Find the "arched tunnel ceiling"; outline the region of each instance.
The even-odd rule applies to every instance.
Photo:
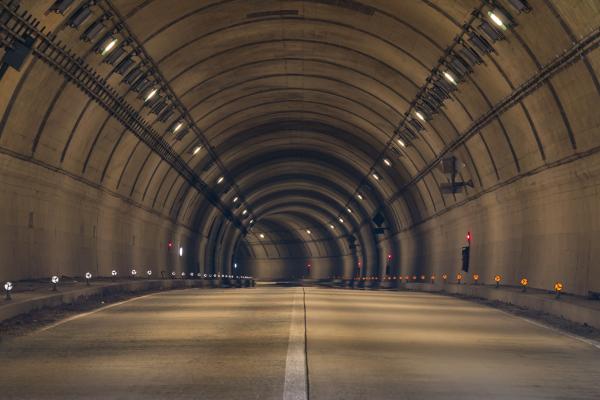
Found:
[[[49,79],[56,74],[36,61],[18,76],[10,75],[1,84],[11,96],[2,96],[6,110],[0,126],[0,145],[12,152],[25,155],[188,226],[205,225],[197,230],[208,234],[212,219],[225,215],[244,232],[251,220],[274,232],[283,227],[299,232],[284,239],[299,238],[308,225],[326,228],[352,208],[356,210],[342,231],[349,234],[361,229],[379,211],[384,212],[394,233],[548,165],[559,163],[598,146],[600,138],[590,133],[600,117],[595,113],[582,116],[580,105],[598,100],[600,90],[597,75],[600,59],[593,49],[598,39],[600,7],[597,1],[530,0],[531,12],[517,12],[514,1],[438,1],[222,0],[218,1],[102,0],[93,5],[94,14],[75,30],[65,25],[87,2],[78,0],[62,14],[44,14],[53,1],[22,1],[22,5],[86,62],[139,114],[160,139],[163,151],[137,133],[93,97],[65,81]],[[498,7],[511,15],[515,25],[502,32],[503,40],[490,41],[494,52],[477,51],[483,62],[468,66],[471,70],[415,136],[407,139],[397,127],[409,127],[433,82],[449,70],[448,64],[464,43],[475,49],[464,29],[487,38],[479,25]],[[101,44],[96,37],[90,45],[79,38],[100,15],[136,63],[142,59],[160,97],[177,105],[177,114],[163,121],[145,111],[143,96],[121,82],[123,78],[93,47]],[[459,161],[458,181],[474,183],[449,195],[439,189],[451,179],[438,168],[441,159],[453,154]],[[171,130],[179,117],[192,132],[177,140]],[[31,93],[44,84],[46,89],[30,104]]]

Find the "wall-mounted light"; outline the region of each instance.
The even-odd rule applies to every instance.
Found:
[[[426,119],[425,114],[421,111],[417,110],[416,112],[415,110],[415,116],[422,121],[426,121]]]
[[[145,95],[144,102],[147,102],[151,100],[158,92],[158,88],[150,88]]]
[[[118,42],[118,40],[114,35],[109,33],[109,34],[105,35],[98,43],[95,48],[96,53],[97,53],[103,56],[107,55],[110,52],[114,49]]]
[[[378,174],[374,172],[373,174],[372,172],[372,176],[376,181],[380,181],[381,179],[381,178]]]
[[[114,281],[115,281],[118,274],[119,273],[115,270],[112,270],[111,273],[113,282]]]
[[[339,222],[343,224],[344,222],[343,218],[340,217],[338,220]]]
[[[406,142],[399,138],[398,137],[397,142],[402,148],[405,148],[406,146]]]
[[[137,274],[137,272],[134,268],[133,270],[132,268],[131,273],[132,278],[135,278]]]
[[[57,291],[57,286],[59,282],[59,277],[57,276],[52,276],[51,279],[52,287],[52,291]]]
[[[92,277],[92,274],[90,272],[86,272],[85,277],[86,281],[86,285],[89,286],[90,286],[90,281]]]
[[[461,273],[458,273],[456,277],[457,279],[458,284],[462,284],[461,283],[463,277]]]
[[[475,285],[477,285],[480,277],[479,274],[473,274],[473,278]]]
[[[184,122],[180,120],[181,121],[175,121],[168,130],[172,133],[176,133],[184,126]]]
[[[334,230],[335,228],[336,227],[332,224],[329,225],[330,229]]]
[[[223,177],[225,176],[222,176],[217,179],[217,184],[219,184],[223,182],[225,178]]]
[[[312,233],[310,229],[307,229],[306,232],[308,235],[312,235],[310,234]]]
[[[359,200],[363,200],[364,198],[359,192],[356,196]]]
[[[202,147],[200,146],[196,146],[193,151],[192,153],[193,155],[197,155],[200,151]]]
[[[263,239],[265,238],[265,235],[262,233],[260,233],[259,236],[262,240]]]
[[[114,49],[117,43],[118,43],[118,39],[113,37],[112,37],[108,43],[103,47],[101,51],[101,55],[103,56],[107,54]]]
[[[449,71],[445,71],[444,70],[443,75],[446,80],[454,85],[457,85],[457,81],[453,74],[452,75]]]
[[[386,166],[390,167],[392,166],[392,162],[387,158],[384,158],[383,161]]]
[[[179,250],[179,256],[182,257],[184,252],[183,246],[182,248],[180,245]]]

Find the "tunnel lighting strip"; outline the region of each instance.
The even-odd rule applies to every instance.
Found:
[[[480,54],[485,55],[495,51],[493,47],[480,32],[487,35],[492,42],[504,39],[503,33],[490,25],[482,12],[486,6],[492,10],[486,15],[494,25],[503,31],[516,25],[512,18],[494,0],[482,0],[480,6],[473,10],[468,21],[462,25],[461,30],[455,37],[453,41],[445,50],[437,65],[433,68],[403,116],[402,120],[374,162],[345,206],[349,205],[360,191],[361,187],[369,182],[369,177],[373,178],[378,184],[383,179],[376,169],[382,160],[385,165],[390,167],[385,156],[396,141],[403,150],[408,145],[411,139],[417,139],[419,133],[425,130],[423,123],[431,119],[451,96],[457,85],[473,72],[472,67],[483,62]],[[462,142],[458,141],[445,149],[422,171],[393,195],[391,199],[384,201],[388,205],[399,198],[404,190],[428,174],[437,164],[445,154],[458,148]],[[460,45],[465,49],[471,49],[471,53],[467,50],[469,58],[455,50]],[[482,22],[477,32],[473,26],[476,21]],[[480,128],[474,127],[470,135],[475,134]],[[468,35],[471,43],[467,45],[464,37]],[[496,117],[492,116],[486,122],[486,124]],[[466,63],[460,62],[461,57]],[[497,22],[502,22],[501,27]],[[496,35],[494,40],[491,35]]]
[[[409,104],[409,108],[404,113],[401,121],[392,135],[382,149],[369,169],[369,171],[362,179],[350,198],[344,206],[344,209],[348,208],[354,200],[360,193],[361,188],[367,184],[371,178],[378,184],[383,181],[382,175],[377,172],[377,166],[383,161],[388,168],[392,166],[386,155],[394,143],[398,143],[401,149],[405,149],[408,145],[410,139],[416,139],[419,132],[426,130],[420,121],[424,122],[432,118],[430,116],[438,110],[430,110],[430,112],[425,112],[422,99],[424,94],[431,89],[431,86],[436,79],[444,79],[439,78],[444,66],[454,50],[461,42],[463,37],[468,31],[472,29],[472,25],[480,16],[481,11],[488,3],[483,0],[480,6],[474,10],[469,20],[463,25],[459,34],[455,37],[453,41],[445,50],[437,65],[431,71],[425,82],[418,90],[413,101]],[[452,89],[448,88],[448,99]],[[444,105],[439,104],[438,109]],[[341,219],[342,215],[337,216]],[[407,133],[403,133],[405,129]]]
[[[25,10],[18,15],[19,6],[13,7],[3,1],[0,4],[0,33],[8,37],[2,39],[2,43],[6,43],[8,38],[12,42],[18,41],[23,42],[26,35],[34,38],[37,43],[32,49],[32,54],[56,70],[95,101],[124,126],[132,132],[182,176],[189,184],[205,196],[209,202],[222,212],[222,214],[244,233],[246,229],[227,207],[222,204],[218,195],[208,187],[194,171],[144,119],[96,72],[80,58],[59,41],[56,40],[56,35],[49,32],[44,34],[45,27],[38,28],[40,22]]]
[[[429,174],[439,163],[443,157],[457,149],[486,126],[492,122],[500,115],[518,103],[538,89],[547,81],[555,75],[574,63],[578,62],[586,55],[600,46],[600,27],[596,29],[576,43],[547,65],[517,88],[508,96],[495,105],[478,119],[472,123],[470,127],[449,144],[424,168],[407,183],[400,188],[386,203],[390,204],[399,198],[410,186],[415,184]]]
[[[172,105],[177,108],[181,116],[180,121],[184,119],[187,127],[192,130],[201,143],[203,149],[205,149],[212,160],[218,167],[225,182],[229,183],[233,187],[236,194],[243,201],[243,196],[239,187],[211,145],[209,141],[200,129],[195,123],[190,114],[188,109],[184,105],[174,91],[159,69],[153,58],[147,52],[138,39],[133,33],[119,12],[110,1],[106,0],[102,2],[114,16],[118,20],[118,24],[134,44],[133,46],[138,53],[137,55],[149,64],[152,68],[154,78],[159,82],[162,91],[166,92],[171,101]],[[195,156],[199,151],[194,151]]]

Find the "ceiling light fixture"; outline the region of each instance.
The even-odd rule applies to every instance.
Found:
[[[184,124],[183,121],[176,121],[172,126],[171,131],[172,133],[176,133],[177,132],[182,128]]]
[[[158,89],[156,88],[154,88],[150,90],[146,96],[144,101],[147,102],[153,98],[158,92]]]
[[[384,157],[383,161],[386,166],[390,167],[392,166],[392,162],[389,159],[385,158]]]
[[[101,55],[103,55],[103,56],[107,54],[115,47],[118,42],[118,39],[116,38],[112,38],[112,40],[109,40],[107,44],[102,48]]]
[[[497,8],[493,10],[487,12],[488,15],[493,23],[497,26],[503,30],[508,30],[506,29],[512,26],[512,22],[511,17],[501,10]]]
[[[454,85],[457,85],[457,82],[453,75],[447,71],[443,72],[443,74],[445,79]]]

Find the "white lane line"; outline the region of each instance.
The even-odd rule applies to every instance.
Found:
[[[594,347],[600,350],[600,342],[593,339],[590,339],[574,334],[568,332],[559,328],[554,327],[550,325],[530,319],[526,317],[520,316],[493,306],[485,305],[469,299],[465,299],[457,297],[452,296],[447,294],[437,294],[462,301],[468,302],[472,304],[477,304],[481,306],[487,307],[508,316],[519,319],[530,324],[552,331],[560,335],[565,336],[578,341],[585,343]]]
[[[307,386],[306,365],[305,342],[305,325],[304,310],[303,293],[301,289],[297,289],[295,293],[294,298],[290,328],[289,336],[288,349],[286,360],[285,377],[283,397],[284,400],[307,400]]]
[[[59,321],[55,323],[42,328],[37,331],[38,333],[46,331],[72,321],[112,308],[118,306],[148,297],[160,294],[166,292],[159,292],[157,293],[153,293],[137,297],[108,305],[89,312],[84,313],[73,316]]]
[[[519,316],[503,310],[497,309],[496,310],[502,313],[512,317],[517,318],[528,323],[554,332],[559,334],[582,342],[590,345],[600,350],[600,342],[580,336],[573,334],[567,332],[558,328],[553,327],[549,325],[529,319],[525,317]]]

